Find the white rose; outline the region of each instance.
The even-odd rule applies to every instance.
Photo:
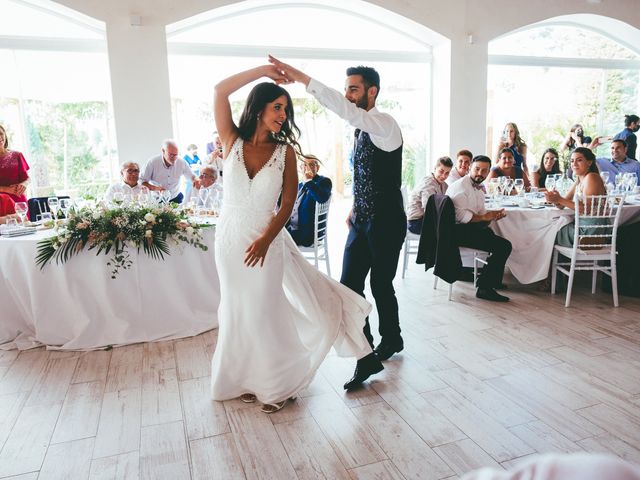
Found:
[[[152,230],[146,230],[145,233],[145,237],[150,238],[152,237]]]
[[[95,210],[92,215],[92,218],[96,220],[100,218],[101,216],[101,211],[99,210]]]
[[[153,213],[149,212],[146,214],[145,214],[144,218],[146,221],[151,223],[155,221],[156,217]]]
[[[55,244],[52,245],[54,250],[57,250],[59,248],[58,244],[53,243]]]
[[[189,235],[193,235],[194,231],[195,231],[193,227],[189,226],[186,229],[186,233]]]

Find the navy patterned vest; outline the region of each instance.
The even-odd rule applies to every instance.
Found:
[[[395,150],[390,152],[383,151],[374,145],[368,133],[356,129],[353,156],[354,184],[353,188],[354,200],[354,216],[356,222],[367,222],[377,215],[390,214],[404,215],[404,211],[401,190],[402,158],[402,145]]]

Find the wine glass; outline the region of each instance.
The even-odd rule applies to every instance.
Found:
[[[15,205],[15,212],[20,218],[21,224],[25,225],[24,224],[28,210],[28,207],[26,202],[16,202]]]
[[[506,179],[504,183],[504,194],[505,196],[509,196],[512,194],[512,190],[514,186],[514,180],[509,177],[505,177]]]
[[[518,196],[522,196],[521,195],[524,189],[524,180],[522,179],[515,179],[514,184],[514,186],[516,190]]]
[[[113,193],[113,202],[117,205],[119,205],[123,203],[124,201],[124,193],[119,191]]]
[[[545,179],[545,188],[547,191],[551,191],[555,189],[556,185],[556,181],[555,177],[551,175],[547,175]]]
[[[68,212],[71,206],[71,200],[69,199],[60,199],[59,202],[59,208],[62,212],[64,216],[65,219],[69,218],[68,217]]]
[[[620,173],[617,173],[615,177],[615,190],[619,192],[624,184],[624,174]]]
[[[47,201],[49,208],[53,215],[54,220],[57,220],[57,213],[59,206],[59,199],[56,197],[48,197]]]
[[[606,184],[609,182],[610,176],[610,172],[604,171],[600,173],[602,179],[605,184]]]
[[[200,188],[198,193],[202,206],[205,207],[207,206],[207,201],[211,192],[208,189],[204,188]]]
[[[6,221],[6,229],[9,230],[14,230],[18,228],[17,218],[8,218]]]

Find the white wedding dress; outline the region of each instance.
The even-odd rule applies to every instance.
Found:
[[[226,400],[251,392],[263,403],[275,403],[296,395],[310,383],[333,344],[338,355],[360,358],[370,353],[371,349],[362,331],[365,319],[372,306],[359,295],[315,269],[301,254],[285,228],[279,233],[270,246],[263,266],[247,267],[244,263],[247,247],[261,235],[273,217],[277,201],[282,189],[286,146],[278,145],[266,165],[250,180],[243,158],[243,140],[237,139],[224,163],[225,199],[216,232],[215,255],[220,282],[221,298],[218,312],[219,334],[212,362],[212,397],[216,400]]]

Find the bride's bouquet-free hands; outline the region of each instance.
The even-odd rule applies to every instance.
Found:
[[[266,236],[262,235],[253,242],[246,250],[247,255],[244,261],[245,265],[249,267],[253,267],[260,262],[260,267],[262,267],[268,250],[272,240]]]

